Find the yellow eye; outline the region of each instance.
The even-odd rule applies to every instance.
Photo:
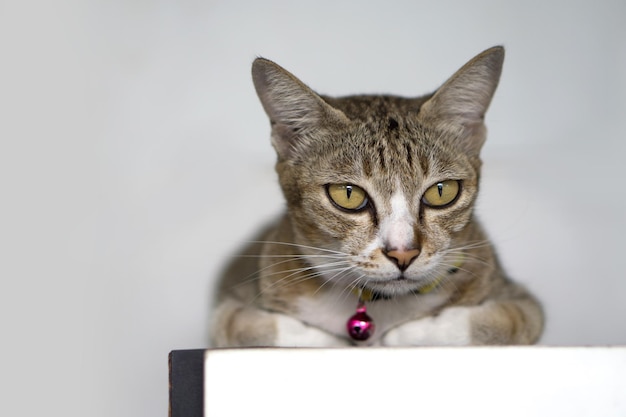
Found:
[[[363,209],[367,203],[367,196],[365,191],[361,188],[357,186],[349,184],[329,184],[327,187],[327,193],[332,202],[341,208],[347,210],[355,211]]]
[[[423,202],[427,205],[433,207],[443,207],[453,202],[457,197],[459,195],[460,189],[459,181],[455,180],[445,180],[437,183],[430,187],[425,193],[423,197]]]

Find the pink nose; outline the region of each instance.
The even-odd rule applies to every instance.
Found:
[[[411,263],[418,257],[420,253],[420,249],[413,249],[409,250],[399,250],[383,251],[386,257],[387,257],[395,263],[401,271],[406,270]]]

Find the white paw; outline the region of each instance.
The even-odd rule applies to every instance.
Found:
[[[277,314],[275,320],[276,336],[275,345],[283,347],[333,347],[348,346],[349,344],[347,340],[338,337],[317,328],[309,326],[298,320],[288,316]]]
[[[408,322],[390,330],[383,337],[383,345],[388,346],[442,346],[451,345],[456,346],[471,345],[471,307],[453,307],[443,310],[437,317],[429,317],[414,321]]]

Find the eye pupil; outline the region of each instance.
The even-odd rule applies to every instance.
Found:
[[[439,197],[442,197],[443,191],[443,187],[444,189],[443,183],[438,183],[437,185]]]
[[[346,194],[348,199],[350,199],[350,198],[352,194],[352,186],[348,185],[346,187]]]

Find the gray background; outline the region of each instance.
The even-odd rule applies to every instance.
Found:
[[[626,199],[623,192],[626,121],[626,4],[622,1],[427,1],[347,2],[319,0],[308,3],[280,1],[62,1],[0,3],[0,189],[2,193],[0,319],[2,323],[0,391],[2,407],[17,415],[159,416],[167,413],[167,355],[170,350],[205,347],[212,285],[225,260],[265,222],[277,215],[283,206],[273,171],[274,155],[268,140],[269,127],[248,75],[251,62],[258,54],[277,61],[319,92],[332,95],[381,92],[414,95],[430,92],[475,54],[497,43],[508,48],[502,81],[487,117],[490,135],[484,151],[484,183],[478,211],[512,275],[535,291],[545,304],[549,322],[542,343],[552,345],[626,344],[623,266]]]

